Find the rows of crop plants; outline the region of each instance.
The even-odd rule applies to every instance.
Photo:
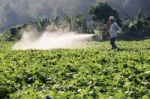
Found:
[[[0,45],[0,99],[62,99],[128,99],[142,99],[150,99],[150,40],[146,40],[142,41],[134,41],[128,42],[122,41],[116,42],[121,49],[119,51],[115,50],[110,50],[109,42],[93,42],[88,44],[87,48],[75,49],[67,49],[45,50],[32,50],[22,51],[12,50],[11,48],[14,43],[10,42],[1,42]]]

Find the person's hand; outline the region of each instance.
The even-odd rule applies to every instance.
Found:
[[[123,32],[121,28],[120,30],[120,34],[123,34]]]
[[[117,31],[118,34],[122,34],[123,32],[121,28]]]

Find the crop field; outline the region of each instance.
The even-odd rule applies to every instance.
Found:
[[[144,40],[142,41],[118,41],[117,44],[120,48],[120,50],[111,50],[109,42],[97,42],[87,43],[87,48],[71,49],[66,49],[44,50],[23,50],[25,51],[17,50],[12,50],[11,47],[15,44],[12,42],[0,42],[0,99],[62,99],[150,99],[150,40]]]

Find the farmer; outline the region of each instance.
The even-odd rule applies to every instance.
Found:
[[[109,23],[108,21],[109,27],[110,41],[110,43],[112,47],[112,49],[117,49],[117,44],[116,46],[115,41],[117,37],[117,33],[120,29],[121,30],[117,23],[116,22],[115,18],[113,17],[115,16],[110,16],[109,19]]]

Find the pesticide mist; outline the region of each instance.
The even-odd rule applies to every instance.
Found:
[[[36,32],[35,34],[35,31],[27,31],[29,32],[24,32],[21,39],[13,46],[13,49],[18,50],[22,50],[37,49],[41,50],[58,49],[70,49],[77,48],[86,47],[86,45],[85,41],[90,40],[91,40],[91,37],[95,35],[91,34],[80,34],[73,32],[61,32],[63,31],[52,32],[46,31],[42,33],[38,33],[38,36]]]

